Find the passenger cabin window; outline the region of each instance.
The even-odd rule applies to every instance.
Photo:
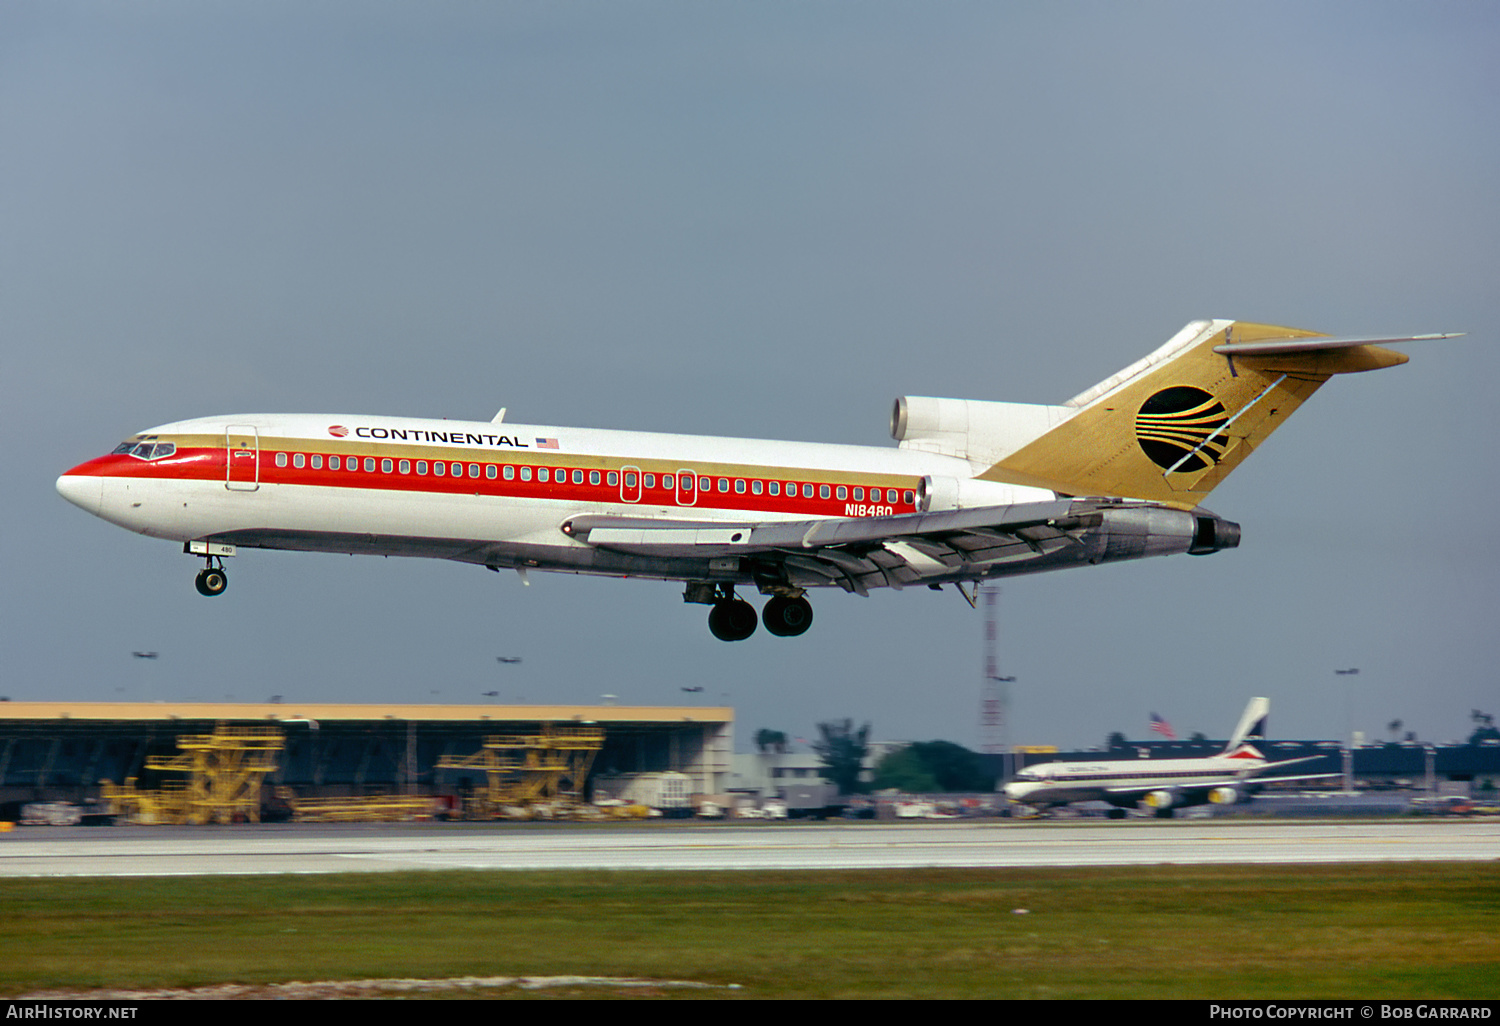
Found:
[[[532,479],[532,468],[528,466],[523,466],[520,471],[520,479],[524,482],[530,482]]]
[[[292,460],[294,468],[303,469],[306,464],[306,456],[302,453],[297,453],[293,455],[293,460]]]
[[[287,454],[283,452],[279,452],[275,454],[275,465],[280,468],[285,468],[287,465]]]
[[[313,454],[311,457],[311,463],[312,469],[319,470],[323,469],[323,456],[320,454]]]
[[[328,462],[329,470],[337,470],[341,469],[341,458],[336,455],[330,455]]]

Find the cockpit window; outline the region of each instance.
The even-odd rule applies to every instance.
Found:
[[[175,444],[150,441],[132,441],[123,442],[112,451],[112,455],[127,454],[145,460],[154,460],[173,455],[175,451]]]

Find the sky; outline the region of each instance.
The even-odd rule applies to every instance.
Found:
[[[1018,744],[1099,745],[1112,730],[1142,739],[1153,711],[1184,733],[1225,737],[1250,695],[1269,695],[1274,736],[1387,738],[1393,720],[1425,742],[1465,738],[1473,709],[1500,714],[1496,458],[1500,240],[1500,6],[1479,2],[832,2],[228,2],[11,0],[0,8],[0,495],[0,693],[17,700],[476,702],[489,690],[509,702],[733,705],[740,751],[761,727],[812,740],[820,720],[870,722],[872,738],[978,743],[984,620],[951,590],[812,594],[817,621],[803,638],[719,643],[673,583],[499,573],[438,561],[241,551],[222,598],[195,593],[196,559],[88,516],[55,493],[55,477],[140,429],[196,416],[289,411],[509,421],[887,446],[890,401],[905,394],[1057,404],[1138,359],[1196,317],[1236,318],[1346,335],[1468,332],[1452,341],[1411,344],[1407,366],[1334,379],[1208,500],[1207,507],[1244,527],[1240,549],[1008,579],[1000,597],[1000,672],[1010,684],[1008,739]]]

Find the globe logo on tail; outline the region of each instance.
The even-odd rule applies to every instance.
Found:
[[[1175,386],[1156,392],[1141,407],[1135,418],[1135,431],[1140,448],[1154,463],[1169,472],[1189,473],[1205,469],[1219,462],[1228,446],[1229,438],[1218,433],[1229,420],[1224,407],[1211,393],[1195,387]]]

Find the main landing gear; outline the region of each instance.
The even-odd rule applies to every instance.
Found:
[[[749,602],[735,596],[730,584],[689,584],[684,594],[685,601],[712,605],[708,620],[710,632],[717,638],[724,641],[746,640],[755,632],[758,621],[755,609]],[[810,626],[814,616],[810,603],[801,595],[776,594],[766,603],[760,616],[768,632],[779,637],[801,636]]]
[[[768,632],[779,637],[791,637],[801,635],[810,627],[813,617],[813,612],[810,604],[803,596],[789,597],[777,595],[771,598],[766,604],[762,613],[762,618]]]
[[[743,640],[751,636],[757,627],[758,619],[754,607],[742,599],[729,598],[714,603],[709,615],[708,621],[710,630],[716,638],[725,641],[734,641]]]

